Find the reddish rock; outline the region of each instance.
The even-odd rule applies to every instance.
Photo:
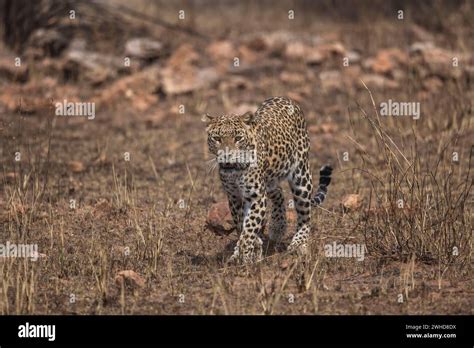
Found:
[[[317,47],[318,49],[324,56],[337,55],[343,56],[346,52],[344,45],[340,42],[335,41],[337,42],[333,42],[326,44],[321,45]]]
[[[288,31],[284,30],[279,30],[267,33],[260,36],[264,44],[265,49],[269,51],[270,54],[279,55],[284,54],[286,50],[287,45],[292,42],[298,42],[298,35]]]
[[[219,77],[218,69],[212,67],[202,68],[198,68],[194,63],[198,61],[200,56],[190,44],[182,44],[172,55],[169,59],[166,67],[160,70],[161,80],[163,92],[168,95],[174,95],[186,93],[209,86],[212,83],[218,81]]]
[[[241,64],[245,64],[249,65],[257,62],[258,60],[261,55],[244,45],[240,45],[238,49],[238,54],[237,56],[240,60]]]
[[[125,77],[118,79],[108,86],[101,90],[100,94],[95,100],[100,106],[119,109],[125,104],[132,107],[137,110],[142,112],[146,110],[157,103],[158,99],[155,93],[159,86],[159,74],[162,68],[156,65],[151,65],[141,71]]]
[[[345,196],[344,196],[342,200],[342,205],[345,211],[351,211],[359,209],[362,205],[362,197],[358,194],[349,194]]]
[[[212,67],[200,69],[193,66],[187,66],[185,65],[178,69],[170,68],[164,68],[161,72],[163,91],[168,95],[176,95],[191,92],[206,87],[213,83],[218,81],[219,77],[218,71]]]
[[[268,49],[264,39],[260,37],[256,37],[251,39],[246,43],[249,48],[256,51],[263,51],[267,49]]]
[[[212,205],[208,213],[207,220],[207,228],[217,234],[222,235],[226,235],[231,233],[235,228],[230,210],[227,201],[222,201]]]
[[[303,74],[297,73],[292,73],[287,71],[283,71],[280,75],[280,78],[283,82],[293,84],[298,84],[296,85],[303,84],[305,81],[305,77]]]
[[[188,65],[194,63],[199,60],[200,56],[193,47],[192,45],[186,43],[183,44],[174,51],[170,57],[167,62],[167,67],[179,68],[184,65]]]
[[[291,42],[287,44],[285,49],[284,54],[287,59],[304,59],[308,53],[309,48],[303,43],[299,41],[294,41],[296,42]]]
[[[316,45],[312,45],[299,41],[294,41],[286,44],[284,54],[286,58],[291,59],[300,59],[311,65],[316,64],[321,64],[325,60],[332,56],[337,55],[343,56],[346,52],[345,48],[340,42],[336,42],[328,44]]]
[[[216,41],[211,43],[206,49],[207,52],[211,59],[218,61],[221,60],[227,60],[230,62],[236,55],[237,57],[237,52],[233,44],[228,40],[222,40],[220,41]]]
[[[85,170],[85,166],[83,162],[77,161],[71,161],[69,162],[68,163],[68,167],[71,172],[75,173],[79,173],[84,171]]]
[[[289,266],[289,265],[288,261],[285,260],[280,263],[280,268],[283,270],[287,269]]]
[[[422,77],[431,75],[435,75],[444,78],[460,78],[463,73],[463,67],[470,58],[470,55],[459,52],[450,51],[442,48],[437,47],[431,42],[416,42],[410,48],[410,54],[412,57],[412,63],[414,67],[422,72]],[[457,66],[453,65],[456,60]]]
[[[378,74],[385,74],[392,73],[395,69],[401,65],[407,64],[408,60],[408,54],[397,48],[391,48],[387,49],[380,50],[377,54],[375,58],[369,58],[364,62],[364,66],[369,69]]]
[[[400,85],[397,81],[393,80],[381,75],[375,74],[364,74],[361,78],[362,81],[370,88],[377,88],[384,89],[382,88],[392,89],[396,89],[400,87]]]
[[[131,288],[143,288],[145,285],[145,279],[140,275],[134,271],[132,270],[125,270],[117,273],[115,280],[116,285],[121,288],[123,283],[124,287]]]
[[[308,51],[305,57],[306,64],[313,65],[318,65],[322,63],[325,59],[326,58],[324,54],[324,53],[317,49],[313,49]]]

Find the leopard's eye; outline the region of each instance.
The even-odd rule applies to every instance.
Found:
[[[211,136],[211,139],[216,142],[220,142],[221,140],[222,139],[218,136]]]
[[[239,142],[243,140],[243,136],[236,136],[235,139],[236,142]]]

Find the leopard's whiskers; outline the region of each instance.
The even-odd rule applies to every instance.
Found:
[[[209,174],[213,172],[217,166],[218,165],[217,158],[218,157],[214,157],[207,161],[206,161],[208,168],[207,174]]]

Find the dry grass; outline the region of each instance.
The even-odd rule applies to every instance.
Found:
[[[270,92],[257,84],[249,90],[236,90],[208,95],[204,92],[162,99],[151,115],[184,103],[187,111],[184,115],[167,115],[158,126],[147,124],[144,114],[104,111],[92,122],[76,119],[58,120],[48,111],[35,115],[8,114],[2,117],[1,148],[0,240],[15,243],[37,243],[43,256],[37,261],[13,258],[0,259],[0,314],[313,314],[462,314],[472,313],[472,165],[472,82],[448,80],[440,93],[422,102],[421,120],[381,118],[377,104],[385,100],[418,100],[413,96],[423,89],[418,76],[412,76],[398,90],[368,89],[364,85],[334,93],[323,92],[313,80],[310,84],[311,96],[301,102],[310,126],[328,122],[337,125],[337,132],[311,135],[313,145],[311,163],[314,174],[322,163],[331,162],[337,165],[326,203],[314,212],[312,221],[314,234],[309,254],[302,258],[269,249],[262,263],[248,266],[226,266],[225,262],[238,236],[217,236],[205,229],[205,218],[212,203],[224,199],[217,176],[207,174],[204,130],[199,115],[207,109],[222,110],[243,103],[260,103]],[[381,31],[370,30],[370,24],[336,23],[336,27],[319,24],[306,30],[344,32],[344,27],[358,27],[360,32],[351,32],[343,39],[372,53],[393,30],[393,23],[380,24]],[[366,244],[365,260],[325,257],[324,246],[333,242]],[[122,270],[134,270],[145,278],[145,287],[137,289],[115,284],[115,275]],[[266,81],[271,93],[286,94],[294,89],[279,80],[276,71],[252,77],[255,81]],[[345,212],[339,207],[342,197],[349,193],[359,193],[365,201],[360,210]],[[73,171],[68,164],[72,160],[84,162],[84,169]],[[298,72],[306,66],[296,63],[284,69]],[[209,8],[196,18],[196,27],[200,25]],[[14,162],[14,153],[21,152],[22,161]],[[293,233],[294,224],[290,224],[286,244]],[[402,39],[391,44],[403,47],[407,43]],[[263,23],[271,28],[270,13]],[[460,161],[453,161],[453,151],[458,153]],[[124,160],[124,152],[130,153],[130,161]],[[343,159],[343,152],[349,152],[349,161]],[[223,25],[222,20],[207,26]],[[374,40],[368,43],[367,34]]]

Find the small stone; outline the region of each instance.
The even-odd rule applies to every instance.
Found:
[[[219,235],[226,235],[231,233],[235,228],[230,210],[227,201],[222,201],[212,205],[208,213],[207,220],[207,226],[210,230]]]
[[[126,270],[118,272],[115,278],[115,282],[118,287],[121,287],[123,283],[126,287],[139,288],[143,288],[145,285],[145,279],[140,275],[134,271],[132,270]]]
[[[70,161],[69,163],[68,161],[68,166],[69,170],[73,172],[74,173],[79,173],[84,171],[85,170],[85,166],[82,162],[78,161]]]
[[[352,210],[356,210],[360,208],[362,204],[362,197],[358,194],[349,194],[343,197],[342,204],[344,210],[348,211]]]
[[[287,269],[289,266],[289,265],[288,261],[282,261],[280,265],[280,268],[283,270]]]
[[[149,59],[156,58],[160,56],[162,52],[163,45],[161,42],[148,38],[134,38],[127,41],[125,45],[125,52],[126,56],[136,57],[142,59]]]

